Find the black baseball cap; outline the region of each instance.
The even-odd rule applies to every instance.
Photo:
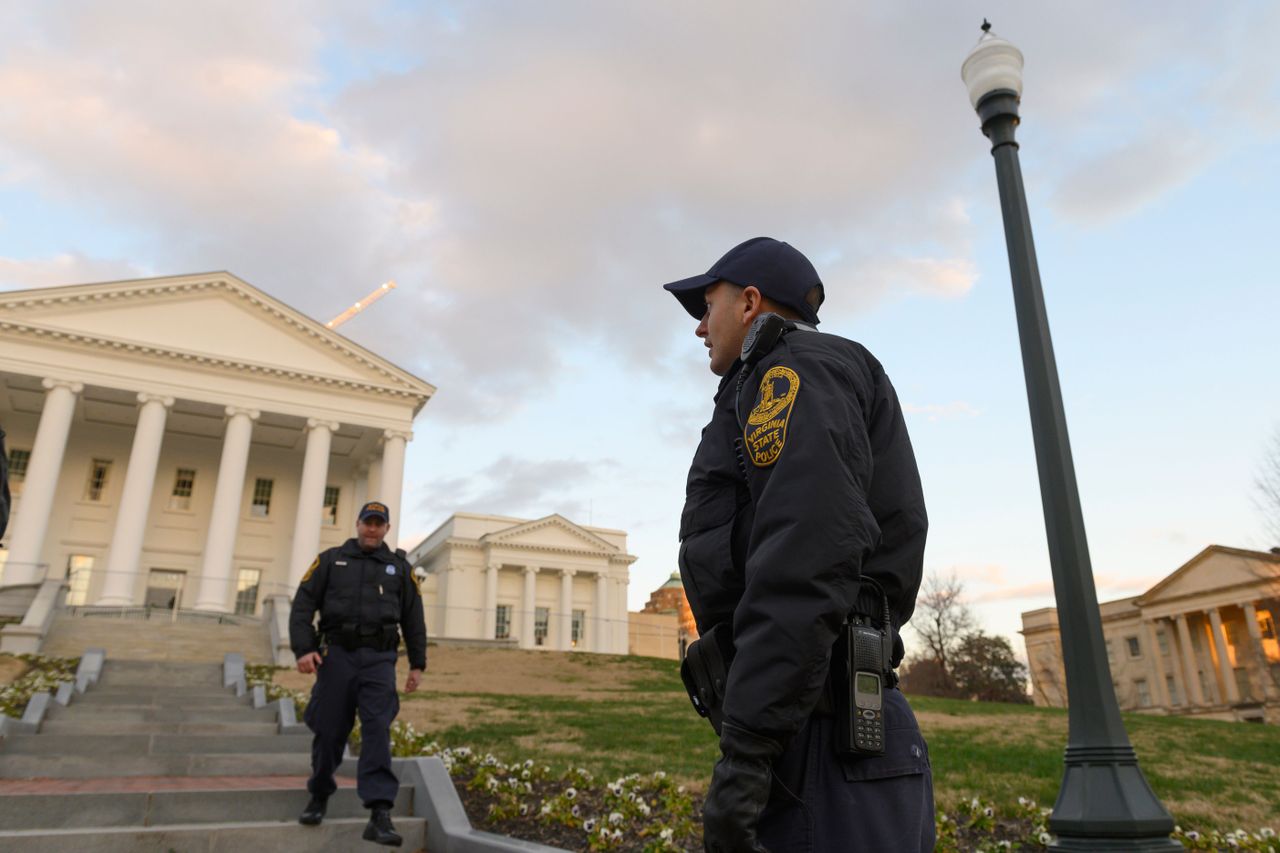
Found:
[[[389,524],[390,520],[389,510],[384,503],[376,501],[372,501],[363,505],[358,515],[358,521],[363,521],[371,517],[380,517]]]
[[[822,285],[815,268],[803,254],[787,243],[768,237],[757,237],[737,245],[722,257],[704,274],[665,284],[663,288],[673,293],[690,315],[700,320],[705,313],[704,290],[722,279],[741,287],[754,286],[766,297],[795,311],[806,322],[816,325],[819,321],[816,311],[805,300],[805,296],[813,287]]]

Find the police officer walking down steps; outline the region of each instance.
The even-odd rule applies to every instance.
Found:
[[[764,237],[742,242],[705,274],[664,285],[696,320],[719,384],[712,414],[692,463],[681,522],[680,573],[700,634],[682,663],[682,676],[697,711],[710,719],[720,737],[721,757],[715,766],[703,810],[705,848],[714,853],[745,851],[929,851],[934,845],[934,808],[928,750],[894,672],[904,653],[898,633],[913,611],[922,573],[927,520],[919,476],[898,399],[880,363],[860,344],[815,329],[825,290],[812,264],[791,245]]]
[[[398,645],[402,631],[410,669],[404,691],[416,690],[426,666],[426,633],[421,598],[403,551],[391,552],[384,540],[390,528],[389,509],[381,502],[369,502],[359,511],[355,538],[321,553],[304,574],[293,602],[290,620],[290,641],[299,672],[317,675],[304,718],[313,733],[312,774],[307,785],[311,798],[298,821],[312,826],[322,822],[328,799],[336,789],[335,776],[358,711],[361,724],[361,747],[358,764],[357,794],[372,814],[362,838],[389,846],[402,845],[389,816],[400,786],[391,766],[389,727],[400,707],[395,682]],[[319,611],[319,634],[312,623]]]

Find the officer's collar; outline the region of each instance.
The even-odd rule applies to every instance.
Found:
[[[743,362],[739,359],[735,359],[728,371],[721,378],[716,392],[713,398],[713,402],[717,402],[726,388],[735,378],[743,366]]]
[[[366,552],[361,548],[358,538],[353,537],[347,540],[342,547],[342,551],[349,556],[374,557],[376,556],[381,559],[390,559],[392,555],[389,548],[384,540],[377,548],[372,551]]]

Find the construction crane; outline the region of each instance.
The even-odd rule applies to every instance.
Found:
[[[364,298],[358,301],[325,324],[327,328],[334,329],[349,320],[353,317],[397,287],[395,280],[389,280],[376,288]]]

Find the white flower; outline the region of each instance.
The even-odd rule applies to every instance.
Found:
[[[987,807],[983,810],[985,816],[990,818],[994,816],[994,809],[991,807]]]
[[[660,780],[666,778],[666,773],[660,770],[653,773],[653,778]]]
[[[570,812],[572,816],[576,817],[580,816],[580,810],[579,806],[575,804],[571,808]]]
[[[1187,838],[1192,841],[1199,840],[1200,835],[1196,830],[1191,830],[1186,833]]]
[[[616,829],[612,831],[611,837],[613,841],[621,841],[623,838],[623,833],[619,830]]]
[[[569,787],[564,793],[565,797],[570,800],[576,799],[577,794],[577,790],[573,787]]]
[[[593,818],[589,818],[584,821],[583,826],[584,831],[588,833],[592,832],[596,825],[596,820]]]
[[[609,814],[608,819],[609,823],[614,824],[620,823],[623,819],[623,815],[617,812],[613,812]]]
[[[1260,829],[1260,834],[1262,838],[1271,838],[1276,836],[1275,830],[1270,827],[1264,827]]]
[[[520,807],[519,812],[521,816],[527,816],[529,811],[529,804],[521,804]]]
[[[1047,845],[1051,843],[1053,837],[1047,832],[1041,832],[1038,837],[1039,843],[1043,845]]]

